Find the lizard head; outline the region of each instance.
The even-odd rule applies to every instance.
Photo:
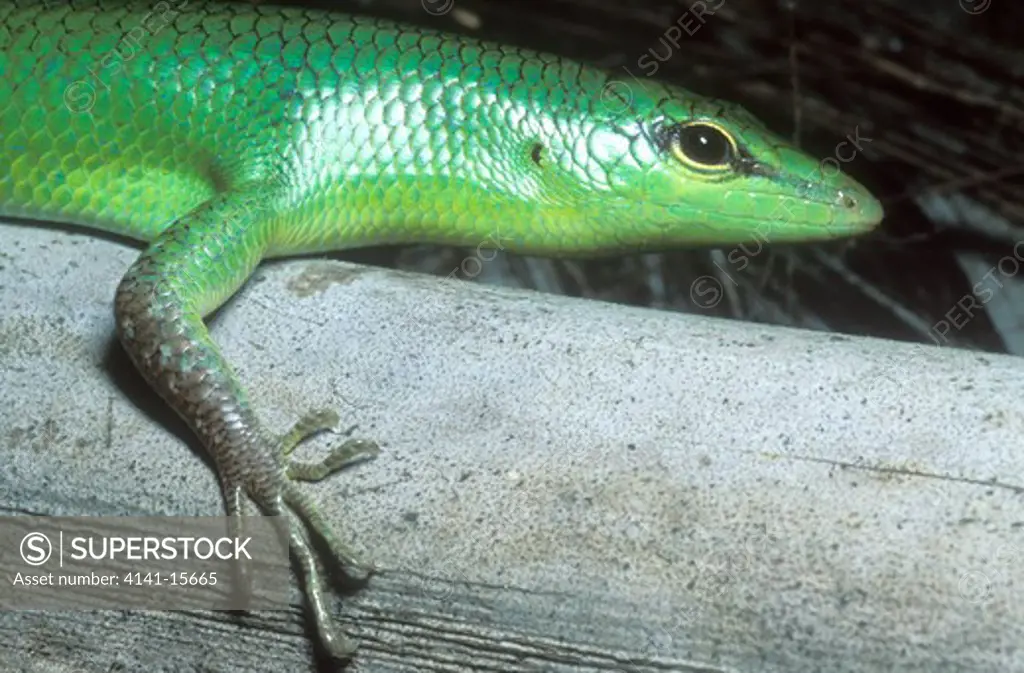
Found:
[[[759,239],[769,243],[827,239],[868,232],[882,220],[883,206],[861,185],[840,170],[870,139],[854,134],[839,143],[832,157],[813,158],[771,132],[742,108],[654,82],[605,82],[600,95],[592,95],[582,122],[559,128],[547,136],[546,175],[540,180],[548,205],[539,214],[548,239],[585,254],[626,249],[660,249],[690,245],[739,243]]]

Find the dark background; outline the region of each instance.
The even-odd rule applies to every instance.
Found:
[[[693,250],[592,261],[562,261],[500,255],[471,280],[671,310],[1024,355],[1024,290],[1017,276],[1024,268],[1024,242],[1014,258],[1014,244],[1023,240],[1024,206],[1024,3],[1008,0],[706,0],[719,9],[703,23],[685,18],[695,3],[691,0],[525,0],[517,3],[494,0],[295,0],[289,4],[379,15],[544,50],[641,75],[638,60],[653,49],[664,59],[656,75],[700,93],[738,102],[815,157],[828,158],[848,134],[871,139],[844,168],[884,202],[887,216],[880,230],[860,238],[821,244],[777,245],[751,256],[744,269],[726,260],[729,250]],[[346,259],[444,275],[451,273],[472,251],[421,246],[345,253]],[[694,282],[709,275],[723,292],[713,308],[690,293]],[[675,47],[661,40],[676,22],[700,26]]]

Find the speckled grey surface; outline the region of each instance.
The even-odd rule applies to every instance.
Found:
[[[478,286],[317,260],[270,264],[214,321],[213,330],[269,425],[283,430],[307,408],[336,407],[346,424],[386,445],[380,459],[308,488],[354,544],[384,569],[366,588],[336,602],[339,620],[364,645],[350,671],[405,670],[1024,671],[1024,457],[1020,405],[1024,360],[763,327]],[[219,514],[217,483],[186,432],[130,371],[112,336],[111,296],[134,249],[69,233],[0,225],[0,443],[0,512],[43,514]],[[0,659],[43,670],[194,670],[307,670],[312,659],[298,605],[292,612],[255,615],[240,623],[226,614],[0,614]],[[324,450],[330,436],[302,446],[305,457]]]

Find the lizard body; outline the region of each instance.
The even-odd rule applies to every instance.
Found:
[[[289,516],[291,549],[300,564],[318,632],[328,652],[345,657],[353,648],[331,623],[308,534],[317,532],[341,561],[356,568],[365,564],[347,549],[294,482],[320,477],[377,450],[370,440],[349,439],[318,466],[289,463],[286,456],[304,437],[337,421],[331,413],[312,412],[281,438],[261,425],[243,387],[206,329],[203,319],[233,295],[265,258],[382,244],[423,242],[475,246],[498,236],[507,250],[544,255],[598,255],[690,245],[743,242],[759,235],[773,241],[826,239],[869,231],[882,219],[882,206],[861,186],[841,172],[830,173],[738,107],[649,79],[617,81],[604,71],[548,54],[380,20],[319,11],[192,0],[64,0],[0,0],[0,216],[72,224],[136,239],[147,246],[117,287],[114,304],[118,338],[142,375],[191,427],[215,461],[229,515],[236,521],[250,499],[265,513]]]

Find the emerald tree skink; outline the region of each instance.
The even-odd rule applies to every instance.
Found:
[[[72,224],[134,238],[148,245],[118,285],[114,303],[119,340],[142,375],[193,429],[215,461],[229,515],[236,522],[250,499],[265,513],[285,515],[318,632],[329,653],[345,657],[353,646],[333,627],[308,535],[316,532],[349,567],[367,567],[342,543],[295,482],[319,478],[378,450],[371,440],[349,439],[320,465],[295,464],[287,456],[303,438],[338,421],[332,412],[312,412],[282,437],[265,428],[204,324],[204,318],[234,294],[264,258],[388,243],[426,242],[474,246],[499,236],[506,250],[548,255],[594,255],[698,244],[727,244],[761,237],[774,241],[826,239],[869,231],[882,219],[882,207],[864,188],[845,175],[819,171],[819,163],[771,133],[740,108],[650,80],[615,81],[608,73],[555,56],[379,20],[308,10],[202,1],[0,0],[0,216]]]

